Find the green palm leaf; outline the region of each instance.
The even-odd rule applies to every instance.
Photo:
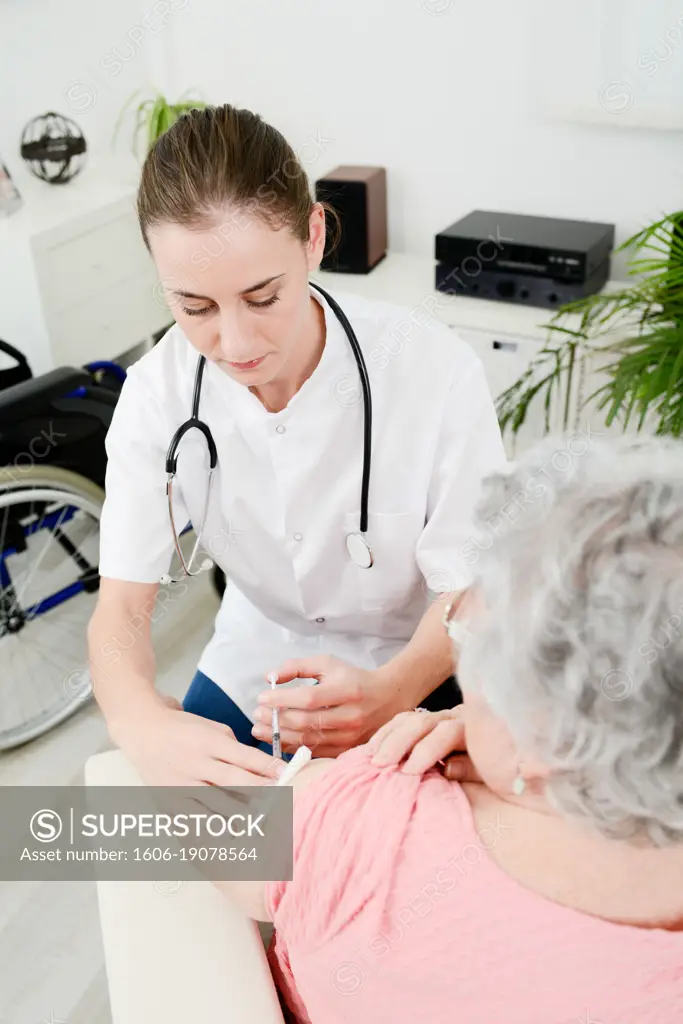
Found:
[[[627,273],[635,279],[632,287],[592,296],[564,305],[547,325],[549,340],[524,374],[498,398],[497,407],[502,430],[519,431],[537,394],[545,388],[544,404],[546,432],[549,428],[552,397],[564,395],[564,423],[567,427],[574,370],[581,357],[607,356],[608,362],[599,368],[606,381],[584,399],[583,406],[596,401],[608,425],[618,419],[624,430],[635,415],[639,431],[652,414],[657,432],[680,436],[683,431],[683,212],[676,212],[640,229],[616,251],[630,250]],[[569,318],[579,318],[578,328],[570,324]]]

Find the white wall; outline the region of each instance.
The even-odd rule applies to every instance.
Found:
[[[83,131],[92,157],[110,153],[113,128],[120,110],[130,95],[145,82],[148,74],[148,53],[168,28],[167,19],[156,17],[143,24],[143,14],[155,1],[145,4],[140,0],[11,0],[0,0],[0,95],[2,102],[0,121],[0,154],[12,174],[20,174],[24,167],[19,152],[21,132],[30,119],[51,110],[71,117]]]
[[[0,153],[12,169],[18,165],[18,135],[27,118],[51,108],[70,113],[84,130],[93,155],[108,153],[115,118],[128,95],[148,80],[177,94],[192,86],[213,102],[228,101],[255,109],[280,128],[302,155],[312,180],[342,162],[378,163],[388,167],[391,248],[431,254],[434,233],[474,207],[615,221],[620,241],[650,218],[683,205],[683,133],[619,127],[619,114],[595,126],[550,119],[542,111],[548,95],[578,92],[582,101],[598,79],[588,57],[603,45],[593,37],[580,49],[588,14],[597,10],[607,39],[616,39],[627,7],[639,7],[635,47],[662,49],[663,26],[674,20],[675,0],[536,0],[155,0],[0,0]],[[652,85],[632,62],[612,75],[633,82],[637,110]],[[654,84],[683,80],[683,48],[676,47]]]
[[[604,37],[615,37],[625,5],[638,4],[642,51],[659,43],[663,25],[673,17],[671,0],[659,0],[659,14],[651,0],[549,0],[283,0],[261,0],[257,3],[220,0],[191,0],[173,16],[165,36],[176,91],[198,86],[212,102],[229,102],[253,108],[281,129],[298,150],[312,137],[330,139],[306,167],[313,179],[340,163],[377,163],[388,167],[391,248],[431,254],[434,233],[475,207],[617,222],[620,241],[650,218],[683,205],[683,133],[620,128],[618,112],[604,124],[588,125],[548,119],[543,110],[555,63],[566,86],[568,67],[576,75],[578,98],[587,52],[566,52],[565,43],[576,46],[585,18],[601,4]],[[616,76],[630,80],[645,95],[643,72],[629,66]],[[683,81],[683,49],[662,73]],[[585,82],[592,86],[595,66],[586,69]]]

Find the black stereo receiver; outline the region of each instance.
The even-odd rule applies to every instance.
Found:
[[[609,278],[610,256],[614,242],[615,225],[609,224],[476,210],[435,236],[435,253],[437,261],[436,286],[439,291],[552,307],[598,291]]]

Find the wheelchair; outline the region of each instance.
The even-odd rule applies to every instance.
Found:
[[[98,590],[99,524],[104,498],[105,436],[125,373],[117,364],[100,363],[81,369],[61,368],[0,390],[0,751],[16,747],[38,737],[69,717],[92,696],[85,630],[96,603]],[[80,435],[73,425],[87,421],[91,424],[90,436]]]

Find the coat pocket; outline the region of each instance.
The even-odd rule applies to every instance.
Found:
[[[368,514],[368,529],[364,538],[372,553],[373,563],[369,569],[352,564],[353,581],[362,607],[367,610],[375,610],[400,606],[407,602],[416,586],[420,586],[421,576],[415,557],[416,546],[424,527],[424,513],[415,512],[387,513],[376,512]],[[360,512],[345,514],[345,535],[359,533]]]

